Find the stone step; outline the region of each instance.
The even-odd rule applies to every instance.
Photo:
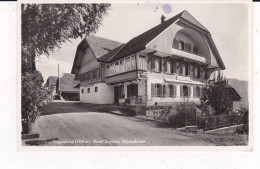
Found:
[[[185,131],[193,132],[197,132],[198,130],[198,126],[185,126]]]
[[[37,133],[33,133],[31,134],[22,134],[22,140],[27,139],[39,138],[41,136]]]

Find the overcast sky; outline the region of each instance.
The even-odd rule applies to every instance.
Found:
[[[96,35],[102,37],[125,43],[132,38],[144,32],[160,23],[160,18],[162,14],[168,19],[185,10],[192,14],[196,19],[210,31],[213,39],[218,49],[226,68],[224,73],[227,78],[236,78],[242,80],[248,80],[248,19],[248,13],[247,6],[243,4],[212,4],[214,3],[206,4],[179,4],[170,4],[172,11],[162,9],[164,4],[140,4],[134,3],[132,4],[112,4],[107,16],[103,19],[102,25],[97,32]],[[57,50],[48,57],[43,56],[36,62],[37,69],[41,71],[45,80],[50,76],[57,76],[57,65],[60,64],[60,73],[70,73],[72,68],[73,61],[75,56],[76,48],[79,43],[82,39],[72,40],[72,43],[64,43],[59,50]]]

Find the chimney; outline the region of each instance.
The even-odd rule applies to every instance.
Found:
[[[164,21],[165,22],[166,17],[163,15],[161,17],[161,25]]]

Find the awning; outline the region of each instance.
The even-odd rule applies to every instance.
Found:
[[[201,82],[195,81],[186,81],[174,79],[165,78],[163,79],[167,82],[181,83],[190,84],[200,85],[204,85],[206,84]]]

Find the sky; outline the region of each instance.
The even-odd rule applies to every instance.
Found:
[[[153,27],[160,24],[161,15],[165,16],[166,20],[183,11],[186,10],[192,15],[203,25],[209,30],[224,63],[226,67],[223,74],[228,78],[235,78],[241,80],[248,80],[248,9],[246,4],[242,4],[204,3],[188,3],[166,4],[144,3],[132,3],[130,4],[112,4],[99,29],[95,35],[101,37],[106,38],[124,43]],[[61,48],[54,51],[49,57],[45,56],[41,56],[37,59],[36,66],[39,71],[41,71],[45,80],[50,76],[58,76],[58,63],[60,67],[60,73],[70,73],[72,68],[77,46],[82,39],[79,38],[62,44]]]

